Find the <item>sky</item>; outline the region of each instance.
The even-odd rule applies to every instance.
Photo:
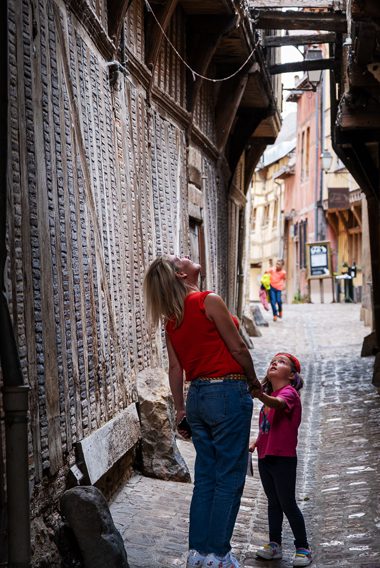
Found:
[[[281,48],[281,62],[286,63],[303,60],[301,53],[293,46],[285,46]],[[295,86],[295,82],[294,77],[298,74],[301,78],[302,72],[297,73],[295,72],[290,72],[282,75],[283,88],[292,88]],[[286,102],[286,98],[289,93],[288,91],[283,91],[283,110],[282,115],[283,117],[292,112],[296,110],[296,103]]]

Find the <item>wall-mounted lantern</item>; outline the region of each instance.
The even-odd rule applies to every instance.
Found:
[[[332,163],[333,157],[332,155],[326,147],[321,154],[320,159],[321,157],[321,163],[323,171],[326,173],[330,170]]]
[[[322,70],[320,69],[318,70],[309,70],[306,72],[309,84],[311,85],[313,91],[316,91],[317,87],[321,80],[322,74]],[[312,47],[307,50],[305,56],[305,60],[308,61],[313,60],[322,59],[322,50],[318,47]]]

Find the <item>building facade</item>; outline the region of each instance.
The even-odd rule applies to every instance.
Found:
[[[276,138],[280,123],[267,63],[252,26],[244,3],[232,1],[167,2],[71,0],[8,1],[2,51],[9,54],[8,89],[9,107],[2,98],[2,109],[8,117],[8,157],[2,180],[7,191],[6,246],[1,246],[1,261],[6,267],[4,286],[10,319],[2,315],[1,330],[17,346],[16,379],[12,379],[4,348],[2,355],[3,405],[8,413],[9,397],[29,386],[26,462],[34,533],[54,533],[58,499],[66,487],[70,468],[78,464],[77,443],[93,435],[122,412],[129,418],[123,469],[130,469],[138,437],[136,375],[141,369],[166,365],[161,334],[153,334],[146,324],[142,285],[145,270],[155,256],[166,253],[189,254],[203,262],[202,285],[220,293],[236,313],[242,293],[241,276],[245,195],[251,173],[267,143]],[[2,451],[0,507],[26,493],[11,485],[23,480],[6,478],[9,465]],[[22,555],[27,549],[28,512],[24,506],[20,534],[9,534],[11,554]],[[10,449],[12,444],[6,418],[4,434]],[[49,565],[54,566],[54,544],[50,542]],[[18,521],[10,514],[9,526]],[[34,547],[34,565],[39,551]]]

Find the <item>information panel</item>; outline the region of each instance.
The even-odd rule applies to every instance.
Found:
[[[307,243],[307,258],[308,278],[332,278],[331,269],[330,241],[325,241],[323,242]]]

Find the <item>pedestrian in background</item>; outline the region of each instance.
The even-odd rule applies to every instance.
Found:
[[[260,285],[259,298],[265,310],[269,311],[269,302],[268,304],[270,285],[270,274],[267,270],[261,278],[260,283]]]
[[[258,465],[261,481],[268,500],[269,543],[260,548],[256,553],[259,558],[269,560],[282,558],[282,532],[283,514],[287,517],[295,539],[294,542],[296,549],[293,559],[293,566],[308,566],[312,561],[311,551],[308,543],[304,519],[302,513],[297,505],[295,492],[296,486],[297,453],[296,452],[298,433],[302,412],[299,391],[303,385],[303,381],[300,375],[301,369],[299,360],[291,354],[285,353],[279,353],[271,360],[263,385],[263,393],[257,397],[264,403],[260,412],[259,423],[259,433],[256,441],[250,444],[250,451],[258,450]]]
[[[270,301],[273,313],[273,321],[276,321],[278,317],[281,319],[283,314],[282,307],[282,291],[284,288],[286,277],[286,272],[283,268],[284,262],[283,260],[278,260],[275,267],[270,268],[268,271],[270,275],[270,288],[269,293],[270,297]]]
[[[238,562],[231,552],[230,542],[240,504],[247,468],[249,437],[253,404],[252,396],[261,392],[261,385],[257,378],[249,351],[238,332],[238,320],[231,315],[222,299],[211,291],[199,292],[198,281],[201,267],[188,258],[169,255],[157,258],[150,266],[145,277],[145,294],[150,318],[155,326],[162,320],[165,326],[167,351],[169,360],[169,381],[176,412],[176,423],[180,433],[188,438],[183,422],[186,417],[190,426],[196,454],[194,488],[190,510],[189,549],[186,568],[239,568]],[[190,383],[185,410],[183,388],[183,372]]]

